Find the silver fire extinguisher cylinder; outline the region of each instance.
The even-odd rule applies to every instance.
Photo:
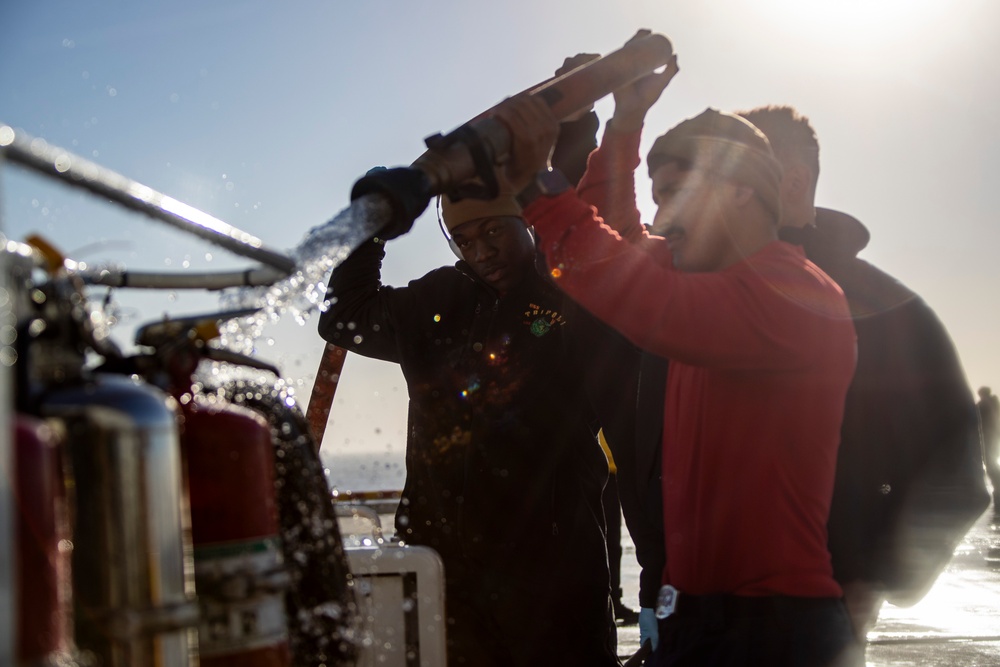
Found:
[[[43,415],[60,419],[66,425],[73,541],[72,563],[75,637],[81,651],[89,652],[101,667],[188,667],[197,662],[195,646],[198,612],[194,594],[189,515],[182,475],[175,401],[166,394],[139,380],[123,376],[102,375],[48,391],[42,402]]]

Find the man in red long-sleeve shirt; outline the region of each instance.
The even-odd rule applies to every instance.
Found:
[[[632,172],[638,165],[639,135],[646,112],[670,79],[667,75],[653,75],[631,87],[644,95],[616,94],[616,111],[576,193],[559,185],[558,174],[544,169],[557,127],[544,102],[528,97],[512,98],[495,113],[511,129],[513,140],[506,178],[521,191],[527,219],[533,224],[558,286],[645,351],[669,358],[663,441],[663,507],[667,561],[661,592],[658,665],[842,665],[856,662],[849,623],[831,567],[826,532],[844,401],[855,363],[855,336],[846,302],[839,288],[796,247],[777,240],[779,166],[764,135],[741,117],[710,110],[677,126],[656,141],[647,159],[657,208],[650,235],[639,222]]]

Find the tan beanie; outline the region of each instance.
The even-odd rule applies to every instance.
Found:
[[[647,163],[650,175],[662,165],[675,160],[687,162],[693,167],[712,172],[753,188],[764,206],[778,219],[780,212],[779,188],[782,170],[765,135],[755,126],[740,116],[711,109],[707,109],[696,117],[683,121],[655,141],[647,157]]]
[[[488,200],[466,198],[454,203],[446,194],[441,197],[442,218],[445,226],[449,233],[460,225],[470,221],[486,218],[514,216],[512,217],[522,217],[522,209],[516,200],[515,195],[505,183],[501,181],[500,188],[500,193],[496,199]]]

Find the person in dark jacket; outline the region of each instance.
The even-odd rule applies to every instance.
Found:
[[[975,403],[959,358],[946,329],[929,306],[918,295],[891,276],[856,256],[868,244],[869,232],[857,219],[837,211],[813,207],[819,171],[819,145],[810,121],[788,106],[770,106],[739,113],[767,135],[783,168],[781,237],[802,246],[807,256],[840,285],[848,299],[858,339],[857,369],[846,400],[834,494],[828,529],[834,574],[841,585],[860,642],[877,618],[883,599],[902,605],[914,604],[926,593],[969,528],[988,505]]]
[[[987,474],[993,487],[994,507],[994,512],[1000,516],[1000,398],[993,394],[990,387],[983,386],[978,389],[979,400],[977,406],[984,445],[984,451]]]
[[[496,666],[555,664],[614,666],[617,662],[600,497],[609,467],[596,438],[600,412],[592,408],[602,387],[629,386],[634,380],[609,382],[605,374],[616,370],[596,353],[617,335],[576,306],[535,269],[535,245],[514,197],[504,193],[494,201],[442,199],[443,220],[462,259],[455,266],[439,268],[399,289],[381,284],[382,240],[372,239],[334,270],[329,284],[330,305],[319,321],[322,338],[360,354],[401,364],[409,395],[406,480],[395,521],[398,536],[406,543],[432,547],[441,555],[445,568],[449,665]],[[608,418],[609,437],[619,428]],[[602,410],[619,400],[609,396]]]
[[[615,411],[604,419],[613,421],[615,435],[608,445],[617,470],[614,481],[622,515],[635,548],[636,559],[640,566],[638,601],[641,610],[636,619],[640,626],[640,644],[657,643],[657,623],[654,614],[661,576],[666,560],[662,523],[662,503],[660,491],[660,445],[662,433],[662,418],[656,423],[648,417],[651,413],[649,402],[660,401],[655,413],[662,417],[662,389],[666,382],[666,360],[644,352],[623,339],[618,339],[601,357],[602,362],[618,369],[617,373],[603,373],[617,383],[605,389],[612,394],[599,400],[603,403],[616,398]],[[600,124],[596,113],[591,111],[561,123],[551,162],[576,188],[586,170],[589,155],[598,147],[597,134]],[[596,58],[598,54],[578,54],[567,59],[555,75],[559,76]],[[616,611],[616,617],[633,622],[633,612],[623,600]],[[617,103],[637,103],[637,100],[624,101],[618,98],[635,92],[623,90],[615,94]],[[607,503],[604,513],[614,512]],[[616,547],[609,542],[609,553]]]

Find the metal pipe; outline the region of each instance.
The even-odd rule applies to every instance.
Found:
[[[152,289],[197,289],[218,290],[234,287],[248,287],[272,285],[288,274],[271,267],[261,267],[240,271],[209,273],[183,273],[149,272],[108,269],[89,270],[76,273],[86,284],[125,288]]]
[[[113,201],[217,245],[237,255],[257,261],[278,271],[284,276],[295,270],[295,261],[282,253],[266,248],[261,240],[206,213],[106,168],[28,135],[0,122],[0,152],[6,159]]]

